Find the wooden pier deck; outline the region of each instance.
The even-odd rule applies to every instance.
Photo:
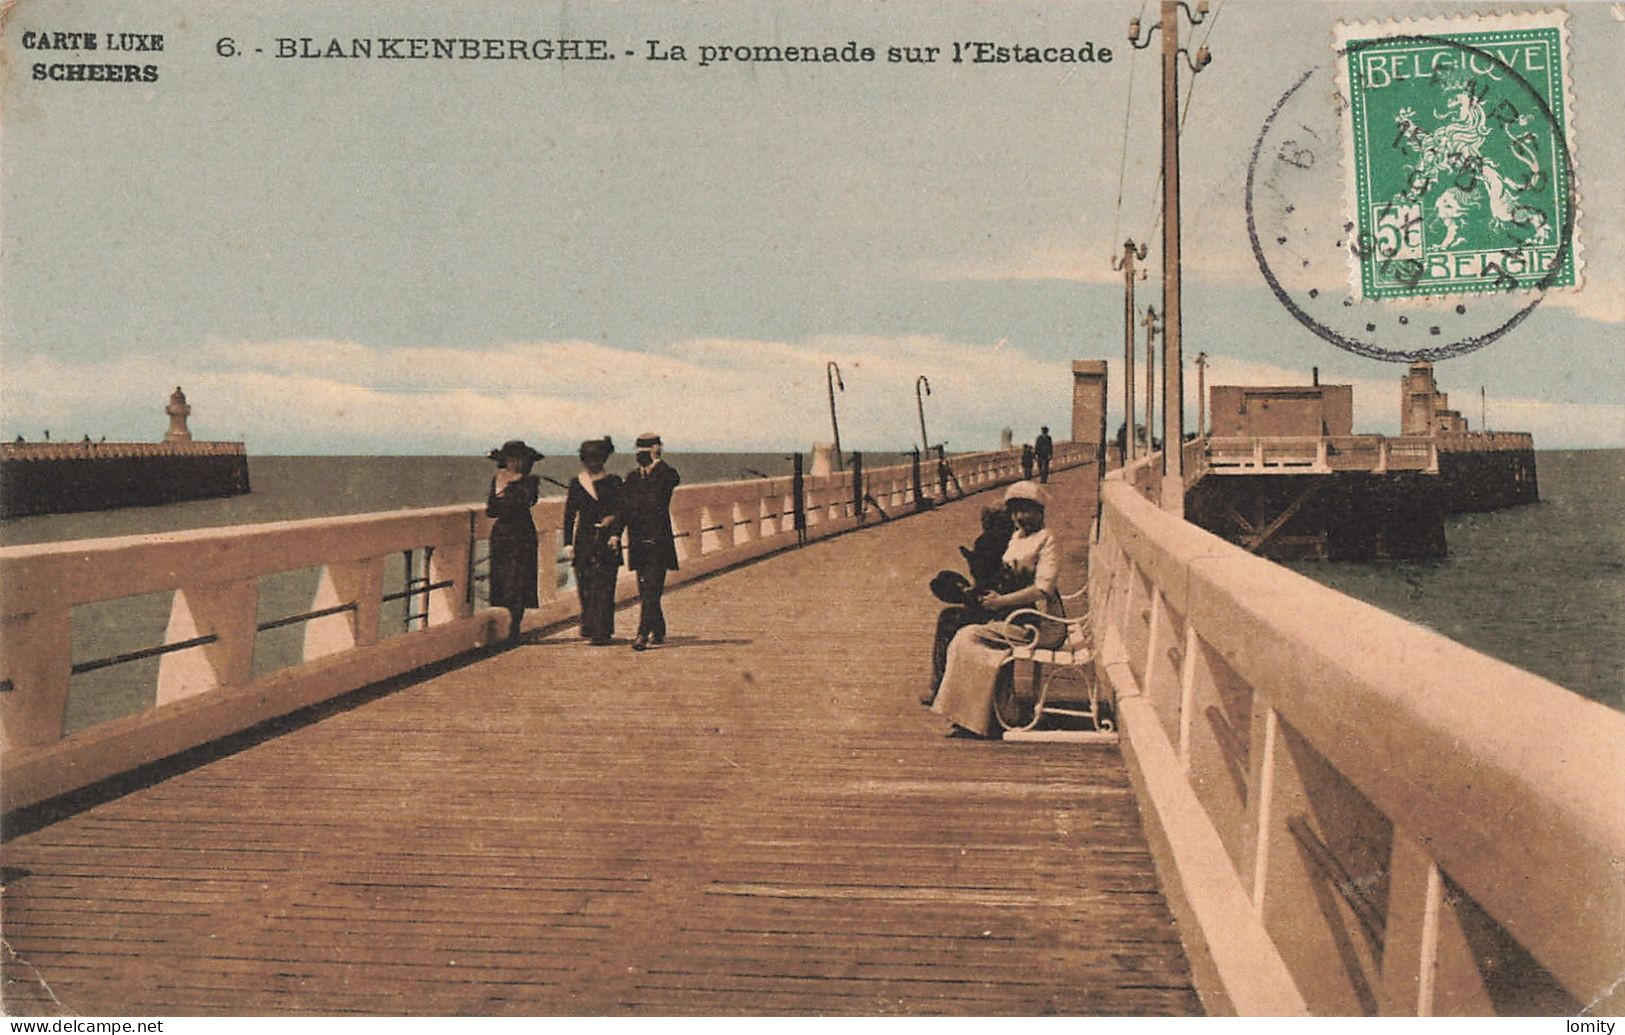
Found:
[[[3,1005],[9,1014],[1097,1014],[1186,1015],[1201,1011],[1118,750],[1111,745],[1009,744],[945,739],[946,723],[918,706],[936,605],[924,585],[976,532],[978,505],[992,494],[905,521],[828,540],[672,590],[666,608],[675,635],[664,649],[589,648],[567,631],[323,708],[320,720],[294,723],[5,843]],[[1086,471],[1057,475],[1052,521],[1077,559],[1094,502]]]

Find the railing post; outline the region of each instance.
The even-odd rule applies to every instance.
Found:
[[[0,729],[6,749],[54,743],[62,737],[71,667],[70,612],[66,605],[6,617],[1,628],[7,648],[0,660],[4,666],[3,677],[11,683],[10,689],[0,693]]]
[[[1439,925],[1443,906],[1443,879],[1438,867],[1420,842],[1409,830],[1395,827],[1389,869],[1388,904],[1381,975],[1380,1008],[1383,1015],[1421,1017],[1432,1016],[1438,960]]]
[[[430,591],[428,602],[428,624],[433,627],[468,615],[467,598],[460,580],[465,578],[468,565],[468,541],[460,534],[449,541],[436,544],[429,560],[428,573],[431,584],[450,581],[452,585]]]
[[[1191,727],[1194,708],[1196,669],[1199,647],[1195,624],[1187,617],[1180,671],[1180,708],[1178,746],[1178,758],[1183,768],[1189,773],[1191,765]]]
[[[921,453],[917,448],[911,451],[913,495],[913,500],[916,511],[925,509],[927,505],[923,495],[921,473]]]
[[[559,529],[544,521],[536,521],[538,537],[537,598],[539,603],[544,604],[559,595],[559,575],[558,566],[560,550]]]
[[[1262,438],[1253,438],[1253,468],[1260,471],[1264,469],[1264,444]]]
[[[673,509],[672,519],[676,552],[681,563],[697,559],[702,553],[702,542],[699,530],[703,525],[701,510],[697,508]]]
[[[804,545],[807,538],[806,488],[803,455],[797,452],[793,457],[792,496],[793,527],[796,533],[797,545]]]
[[[1248,785],[1251,790],[1247,800],[1246,826],[1247,842],[1252,848],[1252,864],[1249,873],[1242,874],[1244,878],[1250,877],[1251,900],[1255,914],[1262,916],[1270,861],[1269,853],[1274,801],[1275,766],[1279,721],[1267,695],[1255,688],[1250,708],[1251,720]]]
[[[164,643],[176,643],[210,635],[217,637],[214,643],[163,655],[159,664],[155,703],[160,706],[222,686],[241,685],[251,680],[256,631],[257,579],[249,579],[179,588],[174,593]]]
[[[756,526],[758,538],[765,539],[778,535],[783,529],[780,514],[782,507],[781,497],[773,495],[765,495],[758,498],[756,505]]]
[[[383,578],[383,558],[379,557],[357,561],[329,564],[322,569],[311,607],[313,611],[353,603],[355,611],[322,616],[309,620],[304,627],[304,659],[309,660],[378,642]],[[466,562],[459,578],[466,577]]]
[[[866,503],[865,498],[863,463],[862,451],[852,453],[852,498],[853,514],[860,526],[864,524]]]

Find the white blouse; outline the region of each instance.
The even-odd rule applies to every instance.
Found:
[[[1033,573],[1034,579],[1033,584],[1043,592],[1046,601],[1053,602],[1056,594],[1059,570],[1059,550],[1051,531],[1046,527],[1028,535],[1018,528],[1010,540],[1002,559],[1005,568],[1023,573]]]

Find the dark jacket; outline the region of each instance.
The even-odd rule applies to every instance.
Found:
[[[574,567],[581,568],[597,565],[620,567],[619,550],[611,551],[606,547],[610,536],[618,535],[624,523],[624,495],[622,481],[616,475],[606,474],[594,482],[598,495],[596,499],[581,486],[579,479],[571,481],[567,493],[562,532],[564,546],[574,546]],[[606,527],[600,528],[597,524],[606,516],[614,518]]]
[[[629,473],[624,484],[624,498],[631,568],[641,570],[662,564],[670,571],[679,567],[670,517],[670,507],[673,494],[681,481],[679,473],[668,464],[660,460],[647,469],[635,468]]]
[[[1036,458],[1040,460],[1046,460],[1051,458],[1053,454],[1053,442],[1050,436],[1045,434],[1041,434],[1035,438],[1034,451]]]
[[[488,590],[490,604],[500,607],[521,608],[538,607],[538,538],[530,512],[539,497],[539,480],[533,476],[524,476],[498,492],[493,478],[488,495],[486,515],[495,519],[490,532]]]

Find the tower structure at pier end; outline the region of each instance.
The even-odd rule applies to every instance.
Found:
[[[1072,364],[1073,386],[1073,400],[1071,438],[1073,442],[1086,443],[1097,447],[1100,458],[1104,460],[1106,429],[1107,362],[1103,360],[1075,360]]]
[[[1440,495],[1446,512],[1490,511],[1539,501],[1538,482],[1532,435],[1526,432],[1491,432],[1486,426],[1475,433],[1459,410],[1449,408],[1449,394],[1438,390],[1432,362],[1414,361],[1401,379],[1401,434],[1432,438],[1438,452]]]
[[[1468,423],[1458,410],[1449,409],[1447,394],[1438,390],[1431,361],[1418,361],[1412,363],[1401,381],[1401,435],[1432,435],[1436,433],[1465,433],[1469,431]]]

